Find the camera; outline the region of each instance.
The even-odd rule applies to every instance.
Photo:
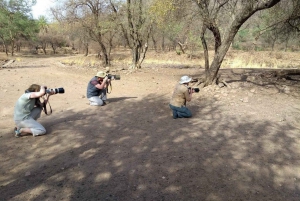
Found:
[[[107,75],[108,79],[115,80],[120,80],[120,75],[115,75],[109,74]]]
[[[188,87],[189,91],[196,93],[197,93],[201,90],[198,88],[194,88]]]
[[[48,94],[52,92],[54,92],[54,94],[58,94],[57,93],[61,94],[65,92],[64,89],[65,88],[60,87],[62,88],[49,88],[51,89],[44,88],[46,89],[46,93],[48,93]]]

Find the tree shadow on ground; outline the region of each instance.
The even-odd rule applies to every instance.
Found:
[[[118,98],[110,98],[109,101],[110,103],[115,102],[119,102],[123,101],[127,99],[135,99],[139,97],[120,97]]]
[[[42,119],[42,124],[48,129],[48,135],[35,138],[25,138],[17,139],[13,147],[0,143],[10,151],[15,152],[15,157],[11,159],[2,158],[2,175],[0,193],[3,200],[18,200],[25,197],[32,200],[165,200],[298,200],[300,195],[299,184],[299,170],[298,129],[288,124],[276,123],[266,121],[258,122],[254,120],[249,116],[223,116],[213,101],[203,99],[200,105],[194,105],[192,101],[190,107],[194,115],[193,118],[173,120],[166,99],[151,94],[141,100],[133,99],[118,99],[103,107],[91,107],[78,112],[70,110],[57,113]],[[32,147],[33,142],[39,146]]]

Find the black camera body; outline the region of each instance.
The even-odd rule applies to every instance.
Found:
[[[57,93],[61,94],[65,92],[64,89],[65,88],[60,87],[62,88],[51,88],[49,89],[45,88],[46,92],[46,93],[50,94],[50,93],[54,92],[54,94],[58,94]]]
[[[107,75],[108,79],[115,80],[120,80],[120,75],[115,75],[109,74]]]
[[[188,88],[190,92],[199,93],[200,89],[198,88],[194,88],[188,87]]]

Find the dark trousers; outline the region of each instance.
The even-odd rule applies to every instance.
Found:
[[[179,118],[187,118],[192,117],[192,114],[190,110],[186,107],[185,106],[177,107],[170,104],[169,105],[173,112],[173,117],[174,119]]]

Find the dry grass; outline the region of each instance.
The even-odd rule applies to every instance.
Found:
[[[251,51],[247,52],[243,51],[230,50],[224,59],[221,68],[271,68],[275,69],[282,68],[300,68],[300,52],[282,52],[258,51],[260,52]],[[178,55],[175,51],[165,52],[156,52],[150,49],[147,54],[143,64],[146,66],[186,66],[204,68],[204,59],[203,52],[196,52],[192,54],[184,54]],[[95,54],[91,54],[88,56],[78,55],[67,58],[60,61],[66,65],[74,66],[97,67],[97,68],[103,66],[101,61]],[[128,67],[131,63],[131,54],[130,50],[121,49],[123,50],[114,50],[111,55],[112,65],[118,67]],[[0,53],[0,62],[9,59],[22,59],[22,54],[17,53],[15,57],[7,56],[3,53]],[[209,61],[211,62],[215,53],[212,50],[209,54]],[[32,55],[32,58],[37,57],[46,56],[42,54],[37,55]],[[54,55],[46,55],[50,57]]]
[[[258,52],[250,51],[252,52],[234,51],[230,51],[225,58],[225,59],[222,65],[222,68],[270,68],[274,69],[283,68],[300,68],[300,61],[299,57],[300,53],[298,52],[278,52],[262,51]]]
[[[230,50],[227,54],[222,64],[221,68],[275,68],[273,69],[282,68],[300,68],[300,52],[278,52],[262,51],[258,52],[252,51],[248,52],[240,51],[236,51]],[[192,55],[192,60],[188,54],[178,55],[174,52],[166,52],[158,53],[151,51],[147,53],[144,64],[149,64],[158,65],[162,64],[173,65],[180,65],[193,66],[204,67],[204,57],[202,52],[198,52]],[[209,54],[209,61],[211,62],[215,53],[211,51]]]
[[[73,66],[71,65],[82,66],[86,65],[91,66],[95,66],[100,64],[99,58],[98,60],[94,55],[93,57],[91,56],[88,57],[84,56],[78,56],[76,57],[70,57],[66,59],[64,59],[61,61],[63,64]]]

